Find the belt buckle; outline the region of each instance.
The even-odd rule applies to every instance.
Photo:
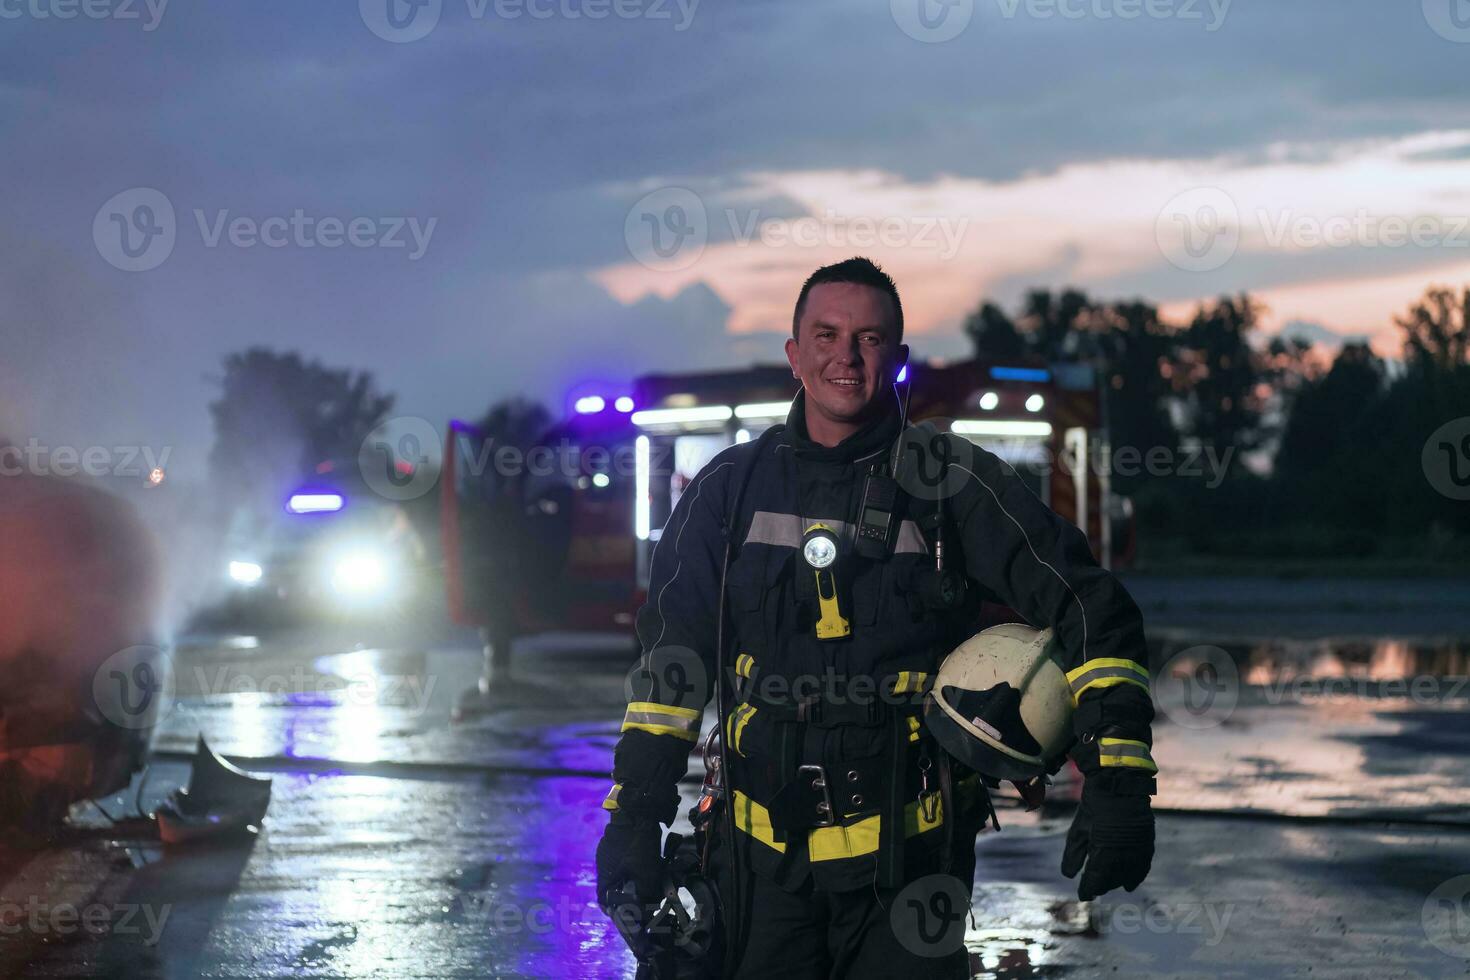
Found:
[[[832,803],[832,798],[826,775],[825,769],[822,765],[809,764],[798,766],[798,778],[809,774],[813,776],[811,787],[820,791],[824,800],[815,807],[819,817],[816,826],[821,827],[827,827],[834,826],[836,822],[835,812]]]

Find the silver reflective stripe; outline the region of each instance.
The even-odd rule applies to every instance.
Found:
[[[806,527],[819,523],[831,528],[843,541],[850,543],[853,536],[852,526],[844,521],[827,518],[812,518],[804,521],[800,515],[765,511],[755,511],[745,542],[797,549],[801,547]],[[928,554],[928,548],[915,522],[905,519],[900,527],[895,548],[897,554]]]
[[[902,554],[907,553],[914,554],[927,555],[929,551],[926,543],[915,522],[906,520],[901,523],[895,547],[895,554]]]

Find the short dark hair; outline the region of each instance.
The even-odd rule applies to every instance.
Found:
[[[896,342],[901,342],[903,334],[903,314],[901,302],[893,279],[876,264],[866,257],[857,256],[841,262],[819,268],[806,280],[798,296],[794,310],[792,331],[793,337],[799,340],[799,326],[810,290],[815,286],[830,283],[850,283],[868,286],[883,292],[891,298],[895,313],[897,332]]]

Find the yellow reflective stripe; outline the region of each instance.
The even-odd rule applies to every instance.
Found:
[[[1145,742],[1138,740],[1104,737],[1099,739],[1099,766],[1131,767],[1157,772],[1157,766],[1151,756],[1150,748]]]
[[[756,712],[756,706],[747,704],[737,708],[735,714],[731,744],[735,749],[737,753],[743,756],[741,745],[742,734],[745,727]]]
[[[737,828],[780,853],[786,853],[786,844],[776,840],[767,809],[753,801],[739,790],[734,790],[734,821]]]
[[[698,741],[700,732],[664,725],[630,722],[625,721],[621,730],[625,732],[632,730],[644,731],[656,735],[666,735],[692,742]]]
[[[690,741],[697,741],[702,713],[702,709],[665,705],[652,702],[630,702],[620,731],[639,730],[658,735],[669,735]]]
[[[1096,677],[1073,691],[1074,702],[1086,691],[1096,688],[1101,689],[1126,683],[1135,685],[1147,692],[1149,690],[1148,685],[1144,682],[1133,678],[1121,676],[1113,676],[1109,677]]]
[[[812,862],[836,860],[875,853],[878,849],[882,815],[875,814],[849,825],[818,828],[810,832],[808,839],[809,858]]]
[[[916,742],[920,740],[920,732],[921,724],[919,718],[914,715],[910,715],[907,719],[909,730],[908,740],[911,742]]]
[[[1103,668],[1121,668],[1134,671],[1146,682],[1149,676],[1147,670],[1141,665],[1134,661],[1121,658],[1093,658],[1067,673],[1068,682],[1072,683],[1090,671]]]
[[[933,800],[934,820],[929,820],[925,815],[924,807],[918,801],[912,802],[906,805],[904,818],[905,822],[905,837],[911,837],[942,826],[944,819],[943,804],[940,792],[936,791],[921,798],[923,800]]]
[[[726,743],[739,754],[743,756],[741,741],[743,729],[756,712],[756,706],[748,704],[742,704],[737,706],[726,719],[725,732]]]
[[[929,673],[921,671],[900,671],[893,687],[893,693],[897,694],[906,693],[914,693],[923,691],[928,681]]]
[[[630,702],[627,707],[627,713],[642,712],[667,715],[672,718],[691,720],[697,722],[702,714],[702,710],[697,708],[688,708],[668,705],[652,702]]]
[[[611,811],[615,811],[619,809],[618,799],[623,784],[614,784],[607,796],[602,803],[602,808]]]
[[[748,654],[740,654],[737,658],[735,664],[735,669],[737,676],[744,677],[750,677],[754,663],[754,657]]]
[[[1134,684],[1147,692],[1149,675],[1146,668],[1134,661],[1122,658],[1095,658],[1066,673],[1075,705],[1084,692],[1095,688],[1102,689],[1124,683]]]

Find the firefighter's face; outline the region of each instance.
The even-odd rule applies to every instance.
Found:
[[[863,422],[884,404],[880,398],[888,395],[908,355],[908,346],[899,343],[895,312],[890,296],[872,287],[853,283],[825,283],[813,287],[808,294],[796,338],[786,340],[786,352],[793,372],[805,388],[808,414],[817,413],[830,422],[846,425]]]

